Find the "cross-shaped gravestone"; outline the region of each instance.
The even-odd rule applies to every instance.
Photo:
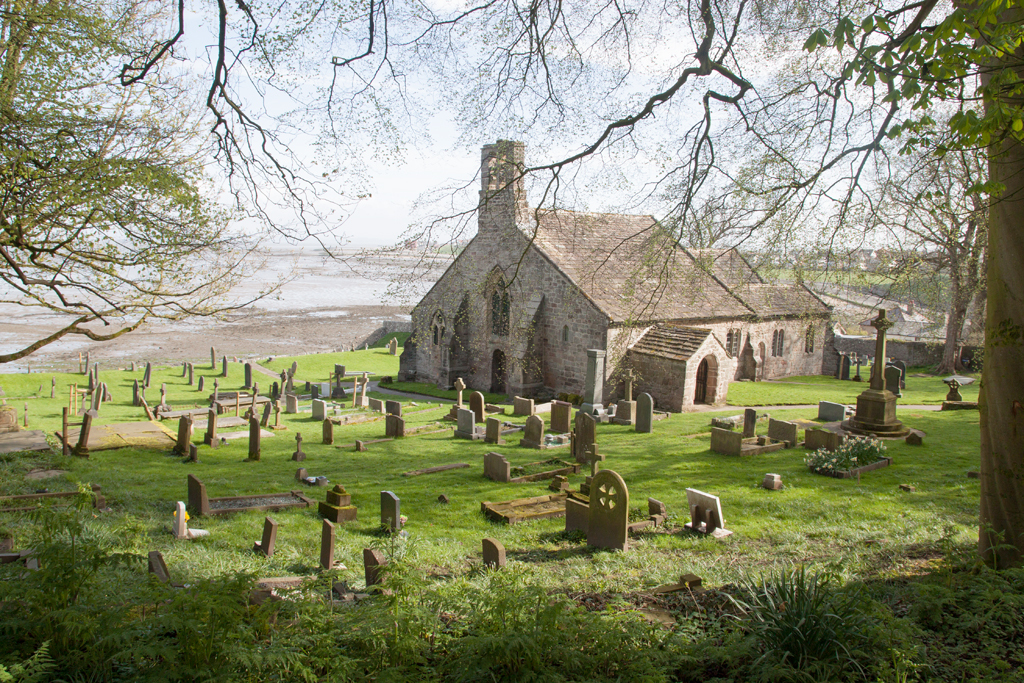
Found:
[[[305,460],[306,454],[302,451],[301,447],[302,443],[302,437],[301,433],[296,433],[296,451],[293,453],[292,460],[299,462]]]
[[[462,396],[463,392],[466,388],[465,384],[461,377],[458,377],[454,385],[457,392],[457,407],[463,407],[463,400]]]
[[[590,466],[591,471],[590,476],[593,477],[598,474],[600,462],[605,461],[605,456],[598,453],[597,445],[592,443],[585,453],[584,457]]]
[[[281,407],[280,400],[275,400],[274,402],[275,428],[280,428],[280,421]]]
[[[207,429],[204,438],[204,443],[209,446],[215,449],[217,442],[217,414],[216,409],[211,407],[208,411]]]
[[[629,369],[626,374],[626,382],[625,401],[632,401],[632,394],[633,384],[635,377],[633,370]]]

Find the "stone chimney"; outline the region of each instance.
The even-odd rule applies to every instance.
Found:
[[[482,148],[481,169],[481,184],[478,221],[478,234],[494,233],[498,236],[516,228],[516,224],[527,220],[528,212],[522,171],[525,166],[525,144],[517,141],[500,140],[493,144],[486,145]]]

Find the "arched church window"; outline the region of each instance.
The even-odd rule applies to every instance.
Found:
[[[503,292],[501,299],[501,330],[499,334],[506,337],[509,333],[510,325],[510,297],[508,292]]]
[[[562,331],[562,342],[569,342],[570,335],[569,328],[566,324]]]
[[[432,340],[434,345],[438,345],[439,341],[439,331],[437,325],[434,325],[432,329],[433,336]]]
[[[813,326],[808,326],[805,335],[805,353],[814,353],[815,336],[815,332]]]
[[[496,291],[492,293],[491,302],[491,312],[492,334],[497,335],[501,335],[501,295]]]

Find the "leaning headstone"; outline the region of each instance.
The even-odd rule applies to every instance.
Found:
[[[841,421],[845,419],[846,408],[845,405],[826,401],[819,401],[818,408],[818,419],[828,422]]]
[[[773,440],[785,442],[787,448],[792,448],[796,446],[798,430],[796,423],[769,418],[768,437]]]
[[[143,378],[143,387],[148,388],[151,382],[152,366],[151,362],[147,362]]]
[[[98,416],[94,410],[89,410],[84,413],[78,441],[74,449],[74,454],[78,456],[89,456],[88,443],[93,421]]]
[[[504,441],[501,437],[501,420],[494,417],[488,417],[486,423],[485,442],[499,445],[504,443]]]
[[[380,516],[381,526],[392,532],[400,530],[402,526],[400,510],[400,500],[392,491],[382,491],[380,495],[381,503],[381,512]]]
[[[325,519],[322,523],[320,559],[320,565],[323,570],[331,570],[334,566],[335,528],[334,524]]]
[[[217,441],[217,419],[218,415],[215,408],[208,409],[207,428],[204,438],[204,444],[215,448]]]
[[[638,396],[637,403],[637,415],[635,427],[635,431],[639,433],[651,433],[653,424],[653,399],[649,393],[642,393]]]
[[[391,414],[387,414],[385,420],[385,427],[386,431],[385,436],[388,437],[400,438],[405,436],[405,420],[401,417]]]
[[[727,455],[738,456],[742,455],[743,434],[738,432],[712,427],[711,430],[711,443],[710,447],[712,451]]]
[[[261,430],[258,419],[254,416],[249,417],[249,434],[248,459],[254,461],[259,461],[261,456]]]
[[[763,489],[772,490],[782,490],[782,484],[781,475],[770,473],[765,475],[761,485]]]
[[[188,369],[188,362],[184,361],[182,365],[182,378],[186,377]]]
[[[260,424],[262,428],[266,428],[269,424],[270,416],[272,412],[272,404],[268,401],[264,406],[261,419]]]
[[[902,397],[901,386],[902,374],[900,368],[888,364],[884,369],[885,389],[889,391],[898,397]]]
[[[322,434],[323,444],[328,445],[332,445],[334,441],[334,423],[328,418],[324,418],[322,425]]]
[[[544,420],[538,415],[532,415],[526,420],[524,432],[524,436],[520,441],[520,446],[530,448],[540,449],[543,444],[545,428],[544,427]]]
[[[590,486],[590,498],[587,537],[587,544],[594,547],[622,550],[628,549],[628,531],[629,497],[625,482],[617,473],[611,470],[601,470],[592,479]]]
[[[477,390],[471,393],[469,402],[470,408],[474,414],[474,419],[475,423],[484,423],[485,419],[485,403],[483,394]]]
[[[732,531],[727,531],[724,527],[725,522],[722,512],[720,499],[716,496],[711,495],[692,488],[686,488],[687,500],[690,512],[691,521],[686,523],[685,527],[694,531],[719,537],[731,535]]]
[[[484,457],[484,476],[487,478],[497,482],[506,483],[510,480],[510,465],[507,459],[500,454],[493,452],[487,452]]]
[[[304,461],[306,458],[306,454],[303,452],[301,447],[302,443],[302,437],[301,433],[296,433],[296,450],[292,456],[292,460],[298,462]]]
[[[204,391],[205,385],[205,376],[200,376],[198,380],[197,389],[197,391],[202,392]]]
[[[278,523],[267,516],[265,520],[261,541],[254,542],[253,551],[261,554],[268,558],[273,556],[275,548]]]
[[[744,413],[743,431],[742,434],[743,438],[751,438],[756,436],[756,431],[757,413],[756,409],[750,408],[745,408]]]
[[[501,568],[506,566],[506,553],[503,544],[498,540],[491,538],[484,538],[482,542],[483,558],[483,563],[485,567],[496,569]]]
[[[193,430],[193,420],[191,415],[182,415],[179,420],[176,444],[173,450],[178,454],[184,456],[188,454],[188,448],[191,442]]]
[[[324,400],[314,399],[312,402],[312,418],[315,420],[322,420],[326,417],[327,411],[327,404]]]
[[[555,400],[551,402],[551,430],[558,434],[565,434],[571,432],[571,403]]]
[[[152,574],[162,583],[168,583],[170,579],[168,568],[161,552],[159,551],[150,551],[148,554],[148,572]]]
[[[398,401],[387,400],[385,406],[385,412],[389,415],[402,416],[402,404]]]
[[[516,396],[513,400],[513,416],[532,416],[535,412],[535,405],[533,399]]]
[[[380,584],[382,578],[381,571],[383,567],[387,566],[388,562],[384,555],[380,551],[373,549],[363,549],[363,556],[365,583],[367,587],[374,586]]]

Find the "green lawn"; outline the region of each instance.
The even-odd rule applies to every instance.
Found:
[[[727,400],[728,405],[793,405],[814,404],[823,400],[848,404],[854,404],[858,395],[868,387],[868,375],[866,369],[862,371],[863,382],[846,381],[820,375],[796,376],[769,382],[732,382],[729,386]],[[898,403],[906,405],[942,404],[949,390],[940,376],[919,377],[914,375],[924,374],[922,368],[910,368],[907,373],[906,386]],[[967,374],[976,379],[975,383],[959,388],[964,401],[977,401],[980,374]]]
[[[356,372],[368,372],[373,379],[378,379],[383,376],[396,376],[399,369],[399,357],[390,355],[384,346],[374,346],[367,350],[321,354],[315,354],[285,357],[275,357],[272,361],[260,363],[265,367],[279,373],[290,366],[295,361],[298,365],[296,381],[325,382],[329,380],[336,364],[344,365],[347,373]]]
[[[443,398],[451,400],[457,400],[457,391],[453,390],[446,390],[438,389],[436,385],[420,382],[396,382],[384,386],[385,388],[403,392],[421,394],[434,397]],[[482,392],[485,402],[494,404],[503,403],[508,403],[508,396],[504,394],[497,394],[489,392]],[[468,404],[469,396],[471,390],[465,390],[463,394],[463,401]]]
[[[213,450],[201,444],[198,464],[185,464],[161,450],[127,449],[94,453],[89,459],[28,455],[7,456],[0,465],[0,489],[9,494],[33,491],[41,484],[23,479],[30,467],[66,467],[70,474],[44,482],[50,490],[70,489],[78,482],[100,483],[114,511],[98,519],[127,551],[160,549],[176,576],[193,578],[246,569],[263,576],[314,572],[321,523],[314,509],[273,513],[280,525],[277,554],[269,560],[253,555],[250,544],[260,536],[262,513],[194,520],[194,526],[212,531],[208,538],[190,543],[176,542],[168,533],[174,501],[186,499],[186,474],[193,473],[205,482],[210,496],[232,496],[294,489],[296,464],[290,460],[296,432],[303,433],[307,471],[345,485],[359,509],[359,520],[339,528],[337,556],[349,567],[345,577],[355,584],[361,581],[361,549],[376,542],[380,490],[393,490],[402,500],[402,512],[409,516],[410,551],[417,564],[444,573],[461,573],[480,556],[481,537],[498,537],[532,580],[555,586],[570,578],[575,586],[592,590],[630,590],[673,580],[682,571],[694,571],[714,585],[736,580],[750,570],[792,560],[830,565],[853,577],[897,571],[909,548],[932,544],[950,534],[966,543],[977,530],[978,481],[966,478],[965,470],[978,468],[978,412],[920,413],[900,410],[900,419],[926,432],[926,446],[915,448],[897,441],[888,448],[896,464],[855,481],[836,480],[808,473],[800,449],[741,459],[709,452],[708,414],[671,415],[646,436],[617,425],[599,425],[598,440],[605,467],[621,473],[630,488],[632,507],[645,508],[648,496],[664,501],[670,510],[674,532],[641,534],[629,553],[600,553],[562,535],[562,519],[508,527],[488,522],[479,511],[480,500],[498,501],[546,493],[545,483],[510,485],[493,483],[482,476],[482,455],[493,449],[517,463],[568,455],[568,449],[540,452],[518,448],[518,435],[501,447],[451,438],[451,422],[443,432],[372,445],[365,454],[320,444],[320,424],[305,415],[281,415],[287,430],[263,441],[263,460],[247,463],[245,438]],[[9,404],[29,403],[30,428],[57,429],[62,399],[49,400],[49,375],[5,375],[2,380]],[[736,533],[729,540],[716,541],[677,531],[686,517],[685,487],[695,487],[721,496],[728,527]],[[115,399],[102,410],[99,424],[138,419],[141,411],[130,406],[131,380],[142,376],[141,370],[101,372]],[[175,368],[157,369],[148,395],[155,403],[161,382],[167,383],[170,404],[183,407],[203,402]],[[335,429],[336,444],[383,437],[384,423],[380,421]],[[469,462],[470,468],[412,478],[401,477],[402,472],[455,462]],[[10,518],[3,523],[14,530],[19,548],[31,544],[35,531],[26,519]],[[437,408],[406,417],[409,428],[438,422],[448,408]],[[757,487],[766,472],[781,473],[786,489],[770,493]],[[340,354],[327,354],[317,362],[304,356],[299,368],[330,367]],[[243,372],[233,364],[222,389],[238,388]],[[814,418],[816,410],[777,410],[773,416]],[[65,396],[68,381],[82,381],[81,375],[58,375],[58,397]],[[733,385],[778,392],[782,384]],[[897,489],[899,483],[914,484],[918,492],[909,495]],[[448,507],[435,502],[441,492],[452,498]],[[322,500],[325,490],[312,488],[306,494]],[[44,398],[10,399],[33,396],[41,383]]]

